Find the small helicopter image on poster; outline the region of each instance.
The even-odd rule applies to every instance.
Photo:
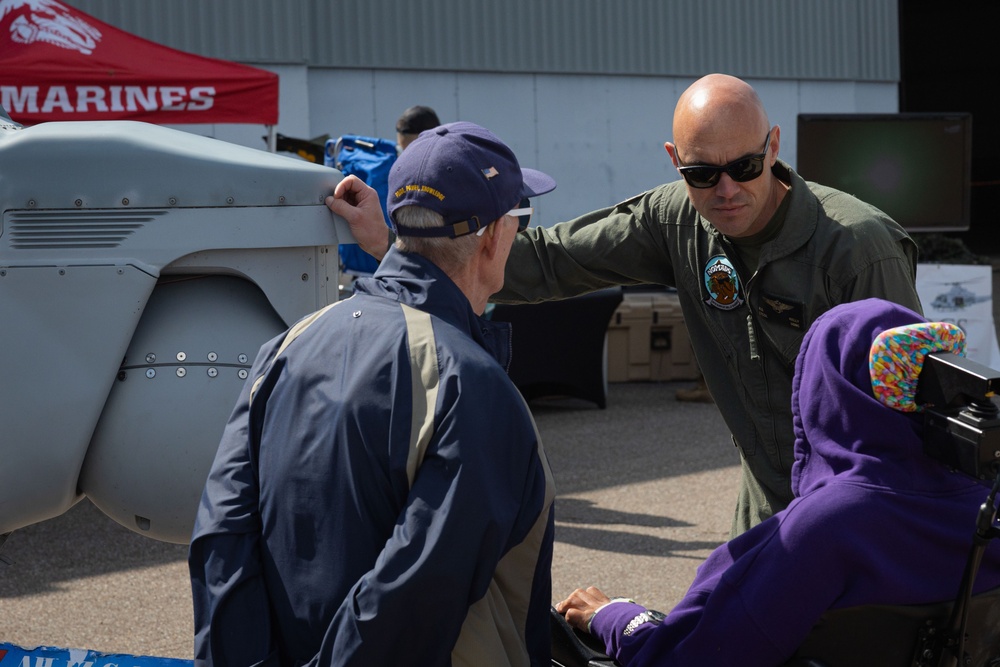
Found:
[[[974,280],[958,281],[943,283],[951,286],[948,291],[938,294],[934,299],[931,305],[934,310],[949,311],[959,311],[978,303],[988,302],[992,297],[988,294],[977,294],[963,285],[970,282],[978,282],[979,278]]]

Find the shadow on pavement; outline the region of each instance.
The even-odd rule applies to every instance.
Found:
[[[143,568],[186,559],[187,546],[163,542],[144,537],[121,526],[105,515],[85,498],[63,515],[14,531],[4,546],[3,557],[11,563],[0,563],[0,599],[44,593],[56,590],[66,581],[137,568]]]
[[[559,496],[619,486],[625,486],[738,464],[736,452],[728,442],[728,434],[715,405],[678,403],[673,394],[690,383],[631,383],[610,385],[606,410],[576,399],[538,399],[530,405],[548,453]],[[0,599],[49,593],[75,579],[185,561],[188,546],[155,541],[118,525],[85,499],[63,515],[13,532],[1,553],[11,564],[0,563]],[[685,528],[690,523],[655,514],[666,508],[652,508],[649,514],[611,510],[579,498],[560,498],[557,502],[557,540],[597,550],[644,554],[666,554],[709,548],[711,543],[689,543],[595,526],[621,524],[623,530],[636,527],[655,529]]]

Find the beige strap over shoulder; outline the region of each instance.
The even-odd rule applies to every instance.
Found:
[[[410,486],[412,487],[416,473],[422,462],[427,448],[434,433],[434,412],[436,404],[440,379],[438,369],[436,344],[430,315],[412,307],[401,304],[407,329],[411,372],[412,415],[410,443],[406,469]]]

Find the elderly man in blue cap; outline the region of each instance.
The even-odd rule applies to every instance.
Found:
[[[507,325],[480,318],[489,297],[501,287],[509,249],[531,212],[527,198],[553,190],[555,182],[542,172],[521,168],[513,152],[490,131],[470,123],[451,123],[423,133],[401,156],[390,173],[389,213],[397,239],[373,277],[358,280],[352,297],[312,314],[263,347],[226,429],[199,508],[189,554],[195,615],[195,663],[199,665],[548,665],[554,487],[541,442],[526,405],[505,372],[511,353]],[[330,207],[368,201],[378,207],[378,194],[350,176],[338,185]]]

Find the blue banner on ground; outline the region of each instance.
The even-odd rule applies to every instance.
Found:
[[[9,643],[0,643],[0,667],[190,667],[194,664],[192,660],[121,654],[103,653],[89,650],[51,647],[37,647],[33,649],[26,649]]]

